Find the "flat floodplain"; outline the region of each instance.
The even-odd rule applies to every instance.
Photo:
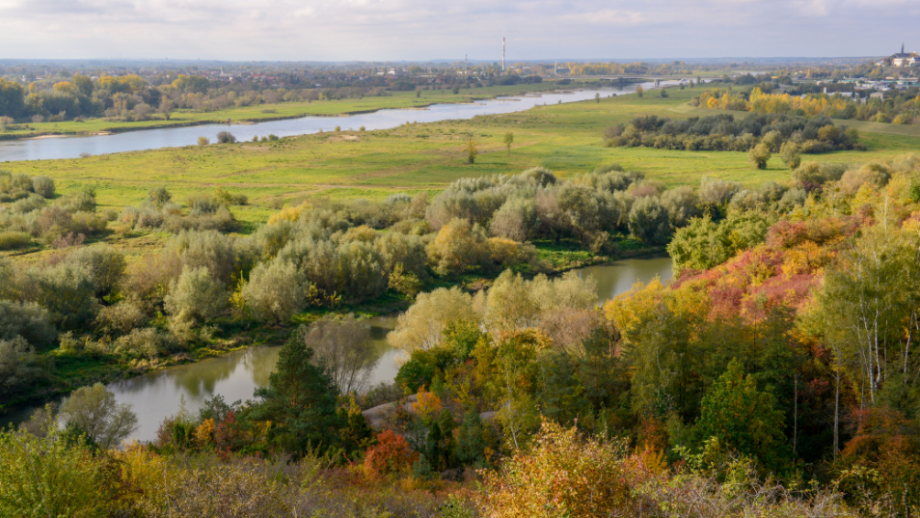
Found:
[[[393,193],[438,192],[457,178],[515,172],[541,165],[564,177],[586,172],[601,164],[618,163],[628,170],[641,171],[669,186],[698,184],[703,176],[726,179],[752,187],[769,180],[781,182],[789,181],[790,173],[775,154],[765,170],[755,170],[742,152],[692,151],[605,147],[602,134],[605,128],[646,114],[679,119],[725,112],[690,107],[687,102],[702,89],[671,89],[667,98],[660,97],[658,90],[646,91],[644,97],[629,95],[567,104],[542,106],[520,113],[480,116],[470,120],[406,125],[389,130],[328,132],[282,139],[278,141],[170,148],[71,159],[4,163],[1,168],[14,172],[53,177],[62,193],[85,187],[95,188],[101,209],[120,209],[143,202],[152,187],[166,186],[179,203],[195,193],[209,192],[218,187],[249,196],[250,205],[232,209],[248,228],[265,221],[274,210],[267,203],[280,195],[289,204],[311,197],[381,199]],[[918,148],[919,127],[837,120],[838,124],[858,128],[869,151],[851,151],[802,156],[804,161],[855,163],[887,160]],[[466,164],[464,146],[471,137],[480,151],[475,164]],[[505,133],[515,134],[510,154],[503,143]],[[732,112],[741,118],[745,112]]]

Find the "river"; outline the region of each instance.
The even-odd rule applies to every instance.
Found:
[[[252,400],[255,388],[266,386],[277,361],[280,346],[263,346],[249,348],[198,362],[168,368],[109,384],[108,388],[114,393],[118,402],[132,404],[138,416],[139,427],[133,438],[144,441],[155,440],[157,429],[164,418],[177,413],[183,403],[190,412],[197,412],[205,400],[216,394],[222,395],[227,402]],[[664,283],[672,278],[672,262],[668,255],[620,260],[608,265],[590,267],[578,270],[579,274],[592,276],[596,279],[599,300],[603,302],[626,291],[638,281],[646,283],[658,276]],[[396,316],[374,318],[367,321],[371,328],[371,336],[381,355],[369,375],[369,385],[393,381],[398,371],[397,358],[400,353],[386,343],[386,334],[396,327]],[[27,418],[32,409],[23,409],[0,420],[0,424],[21,422]]]
[[[308,116],[299,118],[257,123],[231,124],[212,124],[188,127],[139,130],[103,136],[66,137],[0,141],[0,162],[9,161],[67,159],[80,157],[84,153],[95,155],[194,145],[202,135],[214,142],[219,131],[229,131],[242,141],[251,140],[253,136],[276,135],[280,137],[309,134],[333,130],[336,126],[356,130],[363,126],[367,131],[393,128],[409,122],[420,123],[470,119],[479,115],[500,114],[524,111],[537,106],[592,100],[597,93],[603,97],[633,93],[640,84],[633,84],[619,88],[615,87],[596,90],[581,90],[540,93],[460,104],[438,104],[422,109],[390,109],[348,116]],[[662,86],[675,85],[678,81],[665,81]],[[646,90],[655,83],[641,83]]]

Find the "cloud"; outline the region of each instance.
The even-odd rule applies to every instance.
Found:
[[[884,55],[914,34],[920,15],[920,2],[913,0],[647,0],[640,2],[620,0],[537,0],[529,1],[485,0],[165,0],[0,0],[0,48],[7,49],[4,57],[37,58],[135,57],[210,58],[233,60],[417,60],[451,58],[499,59],[501,36],[508,38],[511,59],[695,57],[813,55]],[[920,48],[920,37],[913,47]]]

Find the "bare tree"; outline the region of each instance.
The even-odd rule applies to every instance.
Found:
[[[330,375],[343,393],[361,390],[367,383],[371,370],[379,359],[376,348],[371,340],[369,327],[352,315],[342,317],[326,316],[312,325],[301,330],[298,338],[314,351],[314,360],[325,366]]]

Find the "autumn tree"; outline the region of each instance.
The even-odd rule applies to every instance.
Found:
[[[477,148],[477,143],[470,136],[467,142],[464,147],[464,150],[467,156],[467,164],[474,164],[477,156],[479,152]]]

